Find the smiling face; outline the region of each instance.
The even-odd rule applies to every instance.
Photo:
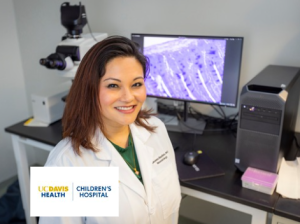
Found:
[[[118,57],[113,59],[106,64],[104,76],[100,80],[99,94],[100,106],[100,110],[102,117],[104,128],[114,127],[115,128],[126,126],[134,122],[146,98],[146,89],[144,83],[144,75],[142,66],[136,58],[132,57]]]

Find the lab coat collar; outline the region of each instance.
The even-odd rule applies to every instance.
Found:
[[[140,168],[142,174],[144,187],[128,166],[124,160],[121,156],[109,141],[108,141],[100,130],[97,130],[93,139],[93,144],[98,145],[99,152],[95,153],[96,157],[101,160],[106,160],[110,161],[110,167],[119,167],[119,178],[121,182],[134,191],[138,193],[141,197],[147,201],[149,206],[151,206],[152,177],[152,165],[153,149],[147,145],[147,141],[151,135],[151,134],[148,130],[133,123],[130,126],[130,128],[133,138]]]
[[[101,128],[98,128],[95,133],[92,139],[92,143],[99,151],[95,153],[96,157],[101,160],[110,160],[112,159],[112,155],[110,150],[107,150],[108,145],[110,146],[111,144],[104,135],[100,129]],[[143,144],[147,144],[146,143],[151,134],[149,131],[144,128],[140,126],[138,126],[134,123],[130,124],[130,129],[134,140],[139,139]],[[136,145],[135,148],[137,148]]]
[[[109,150],[107,150],[108,141],[107,139],[101,131],[100,128],[98,128],[95,133],[92,139],[92,143],[99,151],[95,153],[96,157],[101,160],[111,160],[112,158],[111,151]]]
[[[148,130],[143,127],[139,126],[134,123],[133,123],[131,124],[130,125],[130,129],[133,135],[134,136],[138,138],[144,143],[146,143],[146,142],[150,136],[151,134]]]

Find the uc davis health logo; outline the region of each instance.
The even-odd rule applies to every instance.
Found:
[[[111,217],[119,215],[119,167],[31,167],[30,186],[30,215],[33,216],[109,216]]]
[[[39,186],[38,189],[39,192],[41,192],[41,197],[56,197],[54,198],[60,197],[64,197],[64,199],[66,195],[67,194],[65,193],[69,191],[69,187],[67,186]]]

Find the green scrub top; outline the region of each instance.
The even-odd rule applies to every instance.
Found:
[[[143,185],[143,182],[140,168],[138,160],[135,149],[134,143],[132,139],[131,132],[128,137],[128,146],[125,148],[123,148],[115,144],[109,140],[122,157],[134,174],[141,182]],[[139,173],[140,174],[136,174],[134,168],[135,166],[136,168]]]

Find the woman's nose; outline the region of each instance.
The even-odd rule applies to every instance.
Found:
[[[130,102],[134,100],[134,95],[132,91],[128,88],[124,88],[124,89],[121,94],[122,94],[121,97],[121,101],[126,102]]]

